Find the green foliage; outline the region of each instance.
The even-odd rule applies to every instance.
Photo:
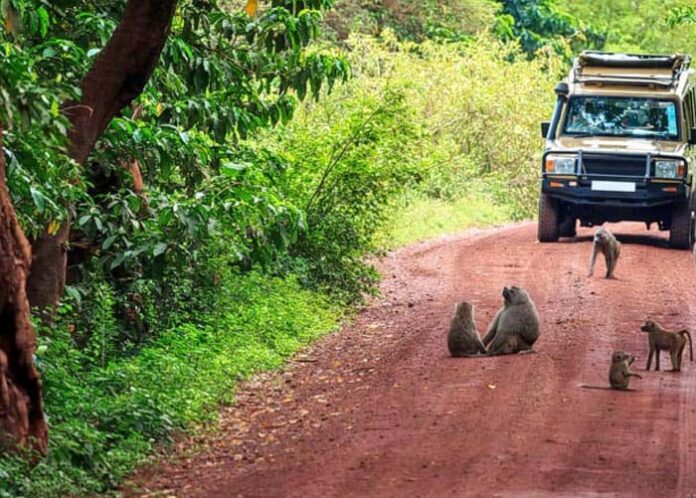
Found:
[[[464,195],[451,199],[440,199],[422,195],[411,196],[395,208],[389,222],[385,225],[382,244],[385,248],[400,247],[444,235],[453,234],[469,228],[484,227],[504,223],[510,219],[510,215],[504,207],[494,202],[490,195],[483,192],[468,192]]]
[[[689,25],[690,11],[689,3],[679,0],[643,0],[639,2],[628,0],[612,0],[598,3],[588,0],[558,1],[563,8],[606,33],[607,40],[605,48],[612,51],[623,51],[633,53],[672,53],[677,52],[696,53],[696,31]]]
[[[66,78],[56,76],[56,69],[78,65],[83,53],[71,42],[61,39],[45,39],[47,27],[47,10],[43,7],[31,12],[26,3],[2,2],[0,10],[6,20],[5,28],[12,28],[11,32],[0,30],[0,125],[4,131],[3,142],[5,149],[8,182],[20,221],[29,235],[36,235],[52,220],[65,219],[66,214],[62,206],[80,198],[84,193],[73,164],[66,156],[66,140],[67,120],[58,112],[62,103],[80,95],[77,86]],[[22,31],[35,39],[34,43],[14,43]],[[27,30],[20,31],[20,12],[28,15]]]
[[[242,264],[266,261],[277,247],[284,248],[297,231],[298,214],[287,208],[273,190],[264,191],[270,180],[253,165],[236,163],[238,140],[257,130],[289,121],[298,103],[308,94],[314,97],[350,75],[348,65],[334,50],[308,46],[318,36],[323,10],[332,6],[332,0],[274,1],[252,18],[241,10],[229,11],[214,2],[180,1],[169,38],[152,79],[133,110],[114,120],[90,156],[90,175],[80,175],[66,155],[67,122],[60,109],[79,98],[79,81],[106,42],[121,16],[124,2],[93,2],[60,3],[20,0],[3,3],[6,20],[13,16],[15,29],[0,31],[5,58],[0,75],[0,124],[5,125],[10,188],[24,228],[33,236],[67,218],[67,207],[76,208],[72,216],[81,244],[101,248],[91,266],[100,263],[102,272],[120,271],[129,280],[160,271],[167,262],[184,267],[196,262],[201,248],[211,236],[222,236],[222,226]],[[142,197],[132,193],[125,160],[139,161],[151,200],[145,215]],[[273,241],[269,251],[264,241],[288,229],[292,235]]]
[[[328,15],[327,22],[330,34],[334,37],[343,40],[347,39],[351,33],[358,33],[374,35],[380,35],[385,28],[394,31],[401,40],[422,41],[426,39],[434,39],[446,41],[462,41],[494,25],[497,6],[493,0],[454,0],[446,2],[435,0],[397,0],[386,2],[379,0],[338,0],[334,10]]]
[[[677,25],[696,24],[696,8],[691,5],[677,5],[671,9],[668,14],[667,22],[670,27],[673,27]]]
[[[356,84],[344,87],[318,105],[308,105],[301,109],[293,122],[280,132],[261,135],[256,142],[258,146],[274,152],[286,165],[283,189],[295,205],[302,209],[305,228],[290,248],[291,266],[305,275],[304,284],[328,290],[348,300],[360,299],[362,293],[371,290],[377,276],[375,270],[364,263],[364,256],[375,250],[374,236],[386,218],[386,207],[408,183],[412,175],[413,138],[416,133],[401,89],[395,86],[378,91]]]
[[[541,48],[549,46],[558,54],[568,59],[576,52],[583,48],[601,49],[604,43],[604,34],[596,29],[560,9],[553,0],[502,0],[502,6],[495,30],[496,34],[504,40],[518,40],[522,48],[530,57],[535,55]]]
[[[339,312],[325,297],[302,289],[293,279],[268,278],[255,273],[241,276],[227,271],[220,287],[199,288],[213,311],[193,323],[183,324],[163,332],[135,356],[105,357],[103,351],[118,348],[114,333],[103,324],[104,335],[85,350],[77,346],[75,339],[80,330],[70,334],[72,312],[64,306],[64,317],[56,327],[41,333],[37,360],[44,379],[46,408],[51,430],[49,456],[31,470],[21,458],[0,459],[0,496],[50,497],[62,495],[103,492],[114,486],[157,445],[170,441],[172,430],[185,428],[194,422],[205,422],[215,419],[217,403],[231,401],[234,384],[254,372],[278,367],[284,358],[312,339],[333,329]],[[112,298],[102,285],[87,309],[92,323],[112,306]],[[224,261],[218,261],[220,268],[228,267]]]
[[[549,53],[530,62],[519,56],[519,51],[514,44],[505,44],[485,36],[479,37],[475,43],[445,45],[429,42],[416,45],[398,42],[386,35],[381,44],[366,38],[354,38],[352,63],[356,78],[354,83],[375,91],[392,86],[402,86],[417,134],[404,139],[404,154],[415,167],[415,178],[412,189],[434,199],[457,200],[482,187],[501,205],[509,208],[510,215],[515,219],[531,218],[536,211],[540,154],[543,144],[538,132],[539,122],[549,118],[553,104],[553,89],[563,65],[559,58]]]

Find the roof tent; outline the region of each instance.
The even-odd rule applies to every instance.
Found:
[[[572,72],[574,83],[601,85],[643,86],[668,88],[677,86],[682,74],[689,69],[691,60],[689,56],[680,54],[668,55],[650,55],[626,54],[591,51],[584,51],[579,55],[574,64]]]
[[[613,53],[594,51],[583,51],[578,58],[578,66],[583,67],[587,66],[602,67],[626,68],[663,69],[670,69],[674,70],[687,68],[690,64],[690,57],[682,54],[666,55],[630,54]]]

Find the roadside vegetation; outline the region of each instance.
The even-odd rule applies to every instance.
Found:
[[[215,420],[216,406],[234,401],[234,385],[252,373],[281,366],[284,359],[313,339],[336,329],[353,306],[374,292],[379,276],[367,257],[381,251],[469,227],[531,218],[536,214],[540,123],[551,115],[554,86],[575,51],[588,47],[678,48],[676,34],[642,33],[636,14],[618,0],[596,9],[588,2],[458,0],[453,2],[379,1],[179,2],[168,38],[148,83],[114,114],[86,157],[75,153],[69,113],[85,94],[84,75],[97,63],[128,2],[56,2],[13,0],[3,3],[3,63],[0,69],[0,113],[9,191],[20,224],[33,246],[68,231],[67,282],[55,306],[33,313],[39,343],[34,355],[42,378],[49,444],[47,457],[9,452],[0,458],[0,496],[49,496],[100,493],[116,488],[126,475],[178,432]],[[647,2],[652,10],[640,15],[666,19],[657,2]]]

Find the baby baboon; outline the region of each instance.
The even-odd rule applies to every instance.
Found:
[[[621,245],[610,231],[601,226],[596,232],[594,236],[591,259],[590,263],[588,277],[593,275],[597,253],[600,251],[604,254],[607,268],[606,278],[614,278],[613,274],[620,254]]]
[[[448,347],[450,354],[454,357],[458,357],[475,355],[479,353],[485,354],[486,350],[481,340],[474,321],[474,308],[472,304],[468,302],[460,302],[455,305],[454,315],[451,321],[448,336]]]
[[[651,320],[647,320],[640,330],[648,333],[649,345],[649,352],[646,369],[649,371],[653,355],[654,354],[656,362],[655,370],[659,370],[659,354],[660,350],[669,351],[672,365],[672,371],[680,371],[682,360],[682,354],[688,338],[690,350],[690,360],[693,361],[692,339],[688,330],[674,331],[665,330],[659,323]]]
[[[636,377],[642,379],[640,375],[635,373],[630,370],[630,365],[635,361],[635,357],[621,350],[617,350],[612,353],[609,375],[609,381],[610,387],[593,385],[581,384],[579,387],[593,389],[614,389],[628,391],[633,390],[629,388],[630,377]]]
[[[509,354],[532,350],[532,346],[540,335],[539,317],[536,309],[527,292],[521,288],[514,286],[509,288],[505,287],[502,294],[504,299],[503,306],[498,312],[489,327],[483,342],[487,347],[488,355],[494,355]]]
[[[612,361],[609,374],[609,381],[611,388],[621,390],[628,390],[631,377],[643,378],[639,375],[631,371],[629,368],[636,358],[621,350],[617,350],[612,353]]]

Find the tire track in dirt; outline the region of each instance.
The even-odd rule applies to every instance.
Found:
[[[240,387],[237,406],[221,410],[221,432],[186,443],[171,461],[135,475],[131,496],[158,489],[177,496],[308,497],[485,496],[685,496],[696,491],[696,364],[687,362],[682,373],[644,372],[648,341],[638,328],[647,315],[671,327],[696,325],[696,303],[692,283],[695,276],[689,252],[668,250],[659,232],[645,233],[641,225],[622,224],[612,227],[624,245],[615,280],[600,279],[602,264],[593,279],[586,278],[592,231],[583,228],[577,240],[552,244],[536,244],[533,223],[496,229],[475,231],[397,251],[381,261],[383,297],[364,309],[351,324],[302,353],[316,363],[292,363],[282,372],[260,376]],[[540,310],[543,330],[536,354],[482,359],[454,359],[447,356],[445,336],[454,302],[465,299],[476,304],[476,323],[483,332],[499,306],[502,286],[515,284],[527,288]],[[605,385],[611,350],[623,348],[639,356],[635,368],[645,376],[633,384],[639,391],[630,393],[578,388],[581,383]],[[191,455],[186,450],[195,446],[204,451]]]

